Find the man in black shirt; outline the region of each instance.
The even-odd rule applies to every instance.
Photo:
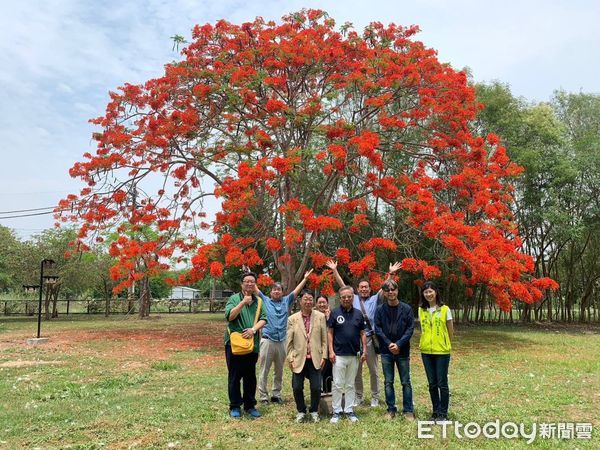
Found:
[[[329,356],[333,366],[333,375],[332,398],[333,415],[330,423],[337,423],[344,412],[352,423],[359,421],[353,410],[355,398],[355,379],[358,368],[359,358],[364,362],[367,356],[367,347],[363,314],[352,306],[354,294],[353,288],[349,286],[344,286],[338,290],[341,305],[332,311],[328,323],[328,334]],[[345,404],[342,411],[342,394],[345,394]],[[361,356],[361,340],[363,352]]]

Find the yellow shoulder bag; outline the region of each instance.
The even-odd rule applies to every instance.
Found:
[[[230,343],[233,355],[244,355],[252,353],[254,348],[254,336],[248,338],[244,338],[240,332],[231,332],[228,325],[228,330],[230,337]],[[257,309],[253,326],[258,322],[261,308],[262,304],[262,299],[259,295]]]

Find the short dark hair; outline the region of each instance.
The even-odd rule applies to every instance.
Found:
[[[319,299],[321,298],[325,299],[329,304],[329,300],[327,296],[321,293],[316,296],[316,299],[317,303]]]
[[[275,288],[276,287],[282,290],[283,290],[283,286],[281,282],[274,282],[272,286],[271,285],[271,289]]]
[[[312,290],[308,289],[303,289],[300,293],[299,298],[301,298],[306,294],[310,295],[314,297],[314,294]]]
[[[388,280],[385,280],[381,287],[382,290],[385,290],[391,288],[397,289],[398,287],[398,285],[395,280],[391,279],[386,279]]]
[[[437,306],[442,306],[444,303],[439,289],[435,283],[431,281],[426,281],[423,285],[420,291],[420,307],[423,309],[427,309],[430,307],[428,302],[425,298],[423,294],[424,290],[429,288],[433,289],[436,293],[436,302]]]
[[[240,282],[243,282],[244,280],[247,276],[252,276],[256,282],[257,278],[257,275],[253,272],[249,271],[248,272],[244,272],[242,273],[240,278]]]

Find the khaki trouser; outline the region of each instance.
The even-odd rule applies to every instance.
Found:
[[[367,360],[366,360],[370,376],[371,398],[379,400],[379,371],[378,356],[375,352],[373,345],[372,335],[367,338]],[[362,372],[363,364],[362,359],[359,363],[358,369],[355,381],[356,401],[358,403],[362,402],[364,398],[364,392]]]
[[[274,363],[274,372],[273,385],[271,397],[281,398],[283,372],[286,355],[286,341],[275,342],[262,337],[260,345],[259,363],[260,367],[258,385],[259,397],[260,401],[269,400],[268,383],[268,375],[271,367]]]

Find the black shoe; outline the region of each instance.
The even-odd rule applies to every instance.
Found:
[[[436,421],[436,424],[439,424],[444,423],[449,421],[447,414],[438,414],[435,421]]]
[[[277,397],[271,397],[271,402],[274,403],[279,404],[283,404],[283,400],[281,398]]]

